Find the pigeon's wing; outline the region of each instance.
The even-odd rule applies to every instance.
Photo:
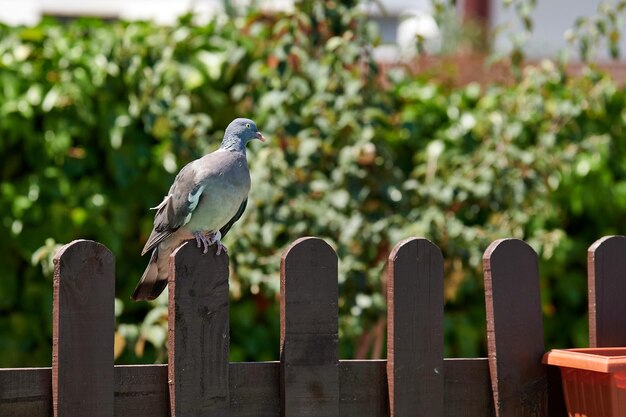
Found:
[[[248,199],[246,198],[242,203],[239,208],[235,215],[230,219],[228,223],[221,228],[220,231],[221,238],[223,238],[228,232],[234,223],[238,221],[241,217],[246,208]]]
[[[194,162],[186,165],[179,173],[176,177],[167,195],[161,204],[156,207],[157,211],[155,215],[153,229],[142,251],[142,255],[153,249],[161,242],[176,231],[190,220],[192,212],[196,208],[204,190],[205,181],[198,181]]]

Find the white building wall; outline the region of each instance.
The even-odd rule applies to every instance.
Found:
[[[166,24],[173,23],[179,15],[193,9],[202,17],[208,17],[222,10],[223,0],[0,0],[0,22],[16,25],[34,25],[45,15],[76,16],[84,15],[128,19],[149,19]],[[532,14],[534,29],[525,46],[527,57],[536,58],[554,56],[560,50],[568,47],[564,35],[565,31],[573,26],[577,17],[594,15],[601,0],[537,0],[537,5]],[[417,15],[416,24],[423,27],[427,34],[414,24],[403,25],[405,30],[418,31],[428,39],[438,32],[432,28],[432,20],[425,17],[431,11],[430,0],[368,0],[364,5],[373,20],[379,23],[383,40],[388,45],[399,39],[410,39],[413,35],[398,36],[400,21],[407,16]],[[509,28],[496,37],[494,44],[496,51],[505,53],[511,48],[509,33],[519,30],[521,26],[513,9],[506,9],[502,4],[502,0],[491,0],[491,28],[495,29],[504,26]],[[284,9],[292,6],[294,0],[237,0],[233,2],[243,6],[252,2],[259,4],[268,9]],[[626,56],[626,21],[624,24],[621,45],[621,54]],[[608,54],[604,47],[599,58],[607,58]],[[439,44],[435,38],[430,41],[435,47]],[[392,50],[387,56],[398,56]],[[461,8],[464,0],[458,0]],[[431,47],[427,50],[434,52]]]
[[[576,50],[569,47],[564,35],[567,30],[573,27],[576,19],[581,16],[593,16],[602,0],[537,0],[537,4],[531,16],[534,24],[532,33],[526,44],[525,51],[528,57],[538,58],[554,56],[560,50],[567,48],[572,51]],[[520,30],[521,26],[513,7],[506,9],[503,5],[501,0],[491,0],[491,25],[492,29],[505,25],[510,24],[513,32]],[[510,37],[504,32],[496,38],[495,47],[498,52],[507,52],[511,48]],[[626,59],[626,20],[622,22],[622,38],[620,44],[621,57]],[[608,58],[609,56],[606,46],[600,51],[599,58]]]

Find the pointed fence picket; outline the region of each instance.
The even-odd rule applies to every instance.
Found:
[[[457,359],[443,357],[443,258],[438,247],[426,239],[412,238],[399,243],[391,252],[386,273],[388,311],[387,360],[338,360],[338,256],[321,238],[304,238],[292,243],[283,256],[281,267],[281,359],[275,362],[229,363],[228,256],[202,255],[193,244],[185,244],[172,254],[170,266],[169,317],[169,365],[113,366],[115,259],[108,249],[93,241],[75,241],[64,247],[55,258],[52,368],[0,369],[0,416],[28,417],[69,416],[133,417],[204,416],[271,417],[397,417],[428,416],[465,417],[565,416],[559,373],[540,364],[544,348],[537,255],[526,243],[513,239],[495,241],[483,256],[489,358]],[[588,249],[589,281],[590,341],[593,346],[626,345],[626,237],[614,236],[598,240]]]

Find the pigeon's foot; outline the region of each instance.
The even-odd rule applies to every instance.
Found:
[[[227,251],[226,247],[222,244],[221,239],[221,234],[218,230],[216,232],[212,234],[211,241],[211,245],[213,244],[217,244],[217,248],[216,255],[218,255],[219,256],[222,252],[227,253]]]
[[[205,232],[197,231],[192,233],[196,241],[198,248],[202,248],[204,254],[207,254],[209,246],[216,245],[217,247],[216,255],[220,255],[222,252],[227,253],[226,247],[222,244],[221,239],[221,234],[219,231],[213,232]]]
[[[205,255],[208,251],[208,247],[214,243],[213,238],[213,234],[199,231],[195,231],[197,232],[193,232],[193,236],[195,237],[198,249],[199,248],[203,247],[203,252]]]

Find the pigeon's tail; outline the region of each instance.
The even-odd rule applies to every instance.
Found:
[[[159,256],[159,249],[155,248],[152,253],[149,263],[140,280],[131,298],[136,301],[145,300],[153,300],[159,296],[167,285],[167,265],[160,265],[159,259],[163,260],[163,259],[167,260],[168,256]]]

